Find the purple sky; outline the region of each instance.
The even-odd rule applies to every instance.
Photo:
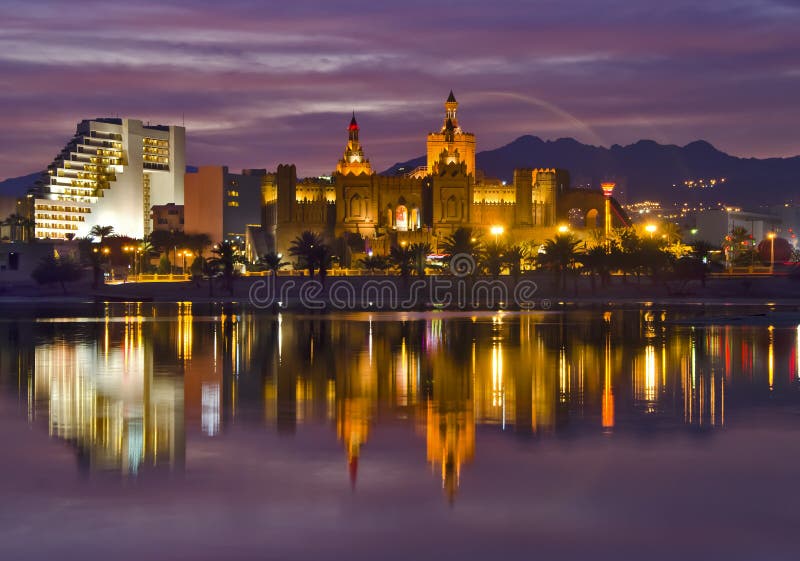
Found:
[[[301,176],[329,172],[342,152],[351,109],[357,112],[366,153],[378,170],[423,153],[426,133],[440,125],[444,99],[452,87],[460,103],[460,125],[478,135],[478,150],[498,147],[525,133],[552,139],[568,135],[593,144],[631,143],[643,137],[681,145],[700,137],[733,154],[745,156],[784,156],[800,154],[800,39],[800,7],[795,0],[654,0],[502,1],[305,2],[214,1],[61,2],[3,0],[0,11],[0,179],[43,169],[69,138],[81,118],[116,115],[187,126],[189,163],[273,168],[280,162],[296,162]]]

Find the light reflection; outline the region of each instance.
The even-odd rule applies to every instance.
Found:
[[[17,385],[32,424],[44,418],[51,436],[71,442],[87,466],[135,473],[143,466],[181,466],[187,430],[222,439],[231,424],[255,422],[291,435],[303,424],[328,423],[342,443],[350,479],[355,485],[359,462],[370,461],[364,454],[368,440],[385,437],[373,425],[392,422],[406,424],[425,439],[427,461],[433,466],[449,500],[456,498],[463,471],[476,454],[476,425],[541,439],[568,429],[577,435],[603,431],[614,438],[636,429],[639,423],[669,420],[708,431],[726,425],[726,415],[737,415],[737,401],[727,402],[729,389],[769,388],[775,394],[788,391],[786,380],[795,379],[800,351],[800,328],[674,328],[665,323],[669,316],[649,311],[630,321],[615,320],[621,312],[585,313],[585,321],[550,323],[535,315],[383,321],[372,318],[350,321],[262,316],[234,309],[203,318],[194,305],[182,304],[151,322],[152,312],[138,304],[124,309],[106,308],[96,322],[41,322],[30,328],[43,330],[41,338],[28,337],[32,368],[8,363],[8,353],[0,354],[2,372],[20,373]],[[751,375],[754,359],[768,377]],[[64,336],[93,325],[77,339]]]

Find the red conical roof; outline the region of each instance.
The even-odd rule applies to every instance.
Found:
[[[358,131],[359,129],[355,116],[354,111],[352,117],[350,124],[348,128],[349,131]]]

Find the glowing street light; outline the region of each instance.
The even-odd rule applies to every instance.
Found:
[[[652,240],[653,235],[656,231],[657,230],[657,226],[656,225],[651,223],[652,224],[648,224],[645,226],[645,230],[650,236]]]
[[[564,234],[569,232],[569,226],[565,224],[563,224],[558,226],[558,231],[560,234]]]
[[[498,237],[504,233],[504,227],[501,225],[494,225],[490,227],[490,232],[495,238],[495,243],[497,243],[498,239]]]
[[[770,241],[770,274],[774,273],[774,241],[776,236],[775,232],[769,232],[767,236]]]

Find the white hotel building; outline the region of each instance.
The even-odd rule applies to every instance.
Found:
[[[80,121],[75,135],[47,169],[48,176],[34,194],[35,237],[40,238],[63,239],[69,234],[79,237],[87,236],[94,225],[113,226],[116,234],[140,239],[152,231],[151,206],[170,203],[184,204],[185,144],[185,128],[177,126],[145,125],[139,120],[111,118]]]

